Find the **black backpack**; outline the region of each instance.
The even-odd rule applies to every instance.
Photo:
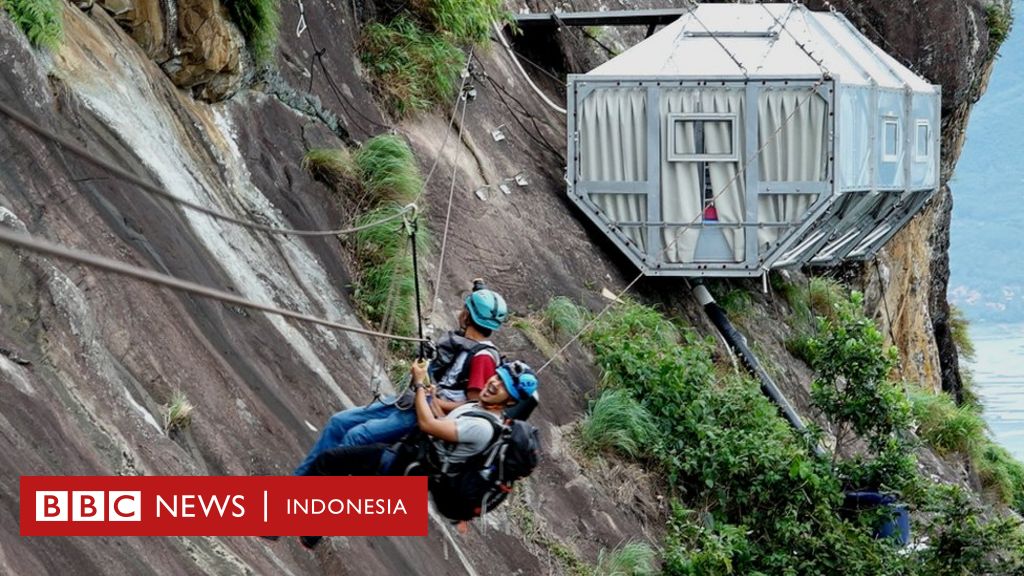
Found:
[[[455,522],[472,519],[483,515],[499,506],[511,492],[514,482],[530,475],[539,463],[541,448],[537,427],[520,420],[514,420],[507,424],[499,424],[494,417],[480,413],[469,412],[461,416],[486,419],[494,427],[494,434],[490,443],[482,452],[461,463],[452,464],[432,456],[427,459],[429,470],[428,487],[436,508],[445,517]]]
[[[479,351],[484,350],[492,350],[497,364],[500,360],[496,348],[493,344],[477,341],[466,337],[458,332],[450,331],[435,344],[435,356],[430,364],[429,373],[433,382],[440,382],[446,377],[461,354],[466,353],[466,359],[462,364],[460,372],[454,377],[452,389],[464,390],[467,384],[472,360]]]

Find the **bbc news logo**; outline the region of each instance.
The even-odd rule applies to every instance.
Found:
[[[21,476],[20,481],[20,532],[22,536],[237,536],[318,534],[328,536],[425,536],[428,530],[426,477],[101,477],[61,477]]]
[[[38,522],[141,522],[141,505],[142,495],[141,491],[91,491],[36,491],[35,519]]]

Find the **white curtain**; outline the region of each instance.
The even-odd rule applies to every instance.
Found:
[[[605,182],[643,182],[647,180],[646,89],[597,89],[582,102],[580,113],[580,161],[581,178],[586,181]],[[646,222],[646,204],[644,196],[633,194],[592,194],[591,199],[615,222]],[[645,249],[645,230],[638,228],[623,228],[623,233],[636,244],[642,253]],[[643,186],[638,184],[637,191],[643,190]]]
[[[820,182],[826,179],[826,124],[827,106],[823,99],[805,89],[799,90],[768,90],[763,92],[759,100],[759,149],[762,149],[759,159],[760,177],[763,182]],[[759,195],[759,222],[798,222],[817,198],[817,194]],[[785,229],[774,227],[758,229],[758,240],[761,247],[776,242]]]
[[[731,113],[736,115],[738,142],[731,142],[733,131],[727,122],[704,122],[705,151],[738,150],[742,159],[744,116],[743,112],[744,92],[737,90],[692,89],[663,90],[661,94],[660,116],[662,120],[661,197],[663,221],[670,222],[699,224],[702,220],[704,191],[700,187],[700,162],[688,161],[667,161],[667,152],[674,145],[676,151],[683,153],[696,150],[694,123],[678,123],[672,131],[668,130],[667,116],[671,113]],[[744,185],[740,162],[708,162],[719,221],[723,223],[742,223],[744,212]],[[696,244],[700,233],[700,228],[667,228],[662,231],[665,248],[665,260],[669,262],[693,262]],[[725,229],[725,235],[737,261],[744,260],[744,231],[742,227]]]

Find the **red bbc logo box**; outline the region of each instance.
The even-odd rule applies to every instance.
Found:
[[[35,520],[39,522],[85,522],[122,521],[137,522],[141,521],[141,491],[43,491],[36,491]]]
[[[22,536],[251,536],[264,535],[385,536],[425,536],[428,530],[426,477],[102,477],[57,477],[23,476],[20,480],[20,532]]]

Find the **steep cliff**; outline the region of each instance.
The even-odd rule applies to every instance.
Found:
[[[634,472],[583,469],[565,440],[565,431],[580,417],[597,380],[596,369],[578,346],[544,373],[544,402],[535,418],[550,455],[516,500],[463,537],[438,520],[424,539],[337,539],[314,556],[290,542],[271,545],[252,538],[22,538],[17,535],[19,474],[288,474],[331,412],[369,400],[383,347],[363,336],[338,332],[173,292],[0,245],[0,497],[0,572],[13,574],[76,573],[237,573],[536,574],[561,570],[556,543],[588,560],[630,538],[657,541],[664,523],[657,481]],[[64,42],[53,52],[34,49],[7,16],[0,16],[0,99],[48,129],[77,141],[94,154],[191,201],[267,224],[306,229],[336,228],[358,217],[299,166],[308,148],[352,145],[392,128],[392,119],[376,103],[355,53],[359,30],[376,6],[329,1],[281,5],[282,36],[271,68],[261,67],[244,50],[240,34],[218,1],[162,2],[140,1],[63,4]],[[560,294],[597,306],[601,287],[622,288],[635,272],[563,201],[564,121],[527,88],[507,54],[497,48],[476,53],[470,81],[477,93],[451,127],[441,113],[427,113],[393,126],[410,143],[423,170],[439,162],[425,195],[427,224],[438,243],[448,217],[449,184],[455,190],[441,284],[425,283],[432,325],[450,327],[469,279],[483,275],[523,317]],[[359,324],[351,291],[352,255],[336,240],[274,236],[224,223],[153,197],[10,120],[0,117],[0,222],[48,239],[344,324]],[[840,7],[944,86],[945,176],[955,162],[959,135],[990,59],[981,0],[942,0],[925,9],[869,0]],[[954,382],[955,356],[946,329],[944,244],[948,236],[948,190],[891,245],[878,273],[864,271],[869,283],[880,276],[907,378],[917,373],[927,383]],[[789,310],[778,302],[758,300],[756,325],[766,327],[766,349],[782,368],[789,393],[806,407],[807,368],[787,359],[780,327]],[[687,317],[705,334],[709,328],[678,283],[641,282],[637,293]],[[562,30],[559,57],[549,53],[542,60],[571,68],[595,61],[592,38]],[[161,415],[178,389],[196,406],[193,424],[180,434],[165,434]],[[497,339],[506,354],[541,365],[548,357],[520,329],[508,328]],[[438,273],[437,246],[421,272],[426,279]],[[499,190],[519,173],[529,183]],[[297,34],[300,11],[308,28]]]

